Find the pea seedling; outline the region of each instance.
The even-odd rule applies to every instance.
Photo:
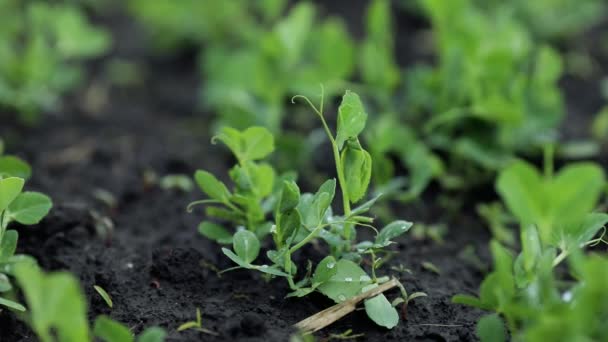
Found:
[[[24,192],[23,188],[26,180],[30,177],[31,169],[27,163],[17,157],[4,155],[0,152],[0,305],[24,312],[24,306],[4,295],[11,294],[13,288],[10,278],[14,276],[14,268],[21,263],[36,263],[31,257],[24,255],[15,255],[18,239],[18,231],[7,229],[13,221],[25,225],[31,225],[36,224],[47,215],[52,206],[52,202],[46,195],[36,192]]]
[[[80,342],[93,341],[93,336],[105,342],[163,342],[166,335],[165,331],[156,327],[148,328],[136,339],[128,328],[106,316],[97,316],[92,333],[89,326],[86,301],[78,281],[74,275],[64,272],[45,273],[36,264],[25,264],[21,263],[15,267],[14,274],[26,301],[28,310],[23,317],[36,334],[41,342]]]
[[[256,162],[273,152],[273,135],[264,128],[254,127],[241,131],[225,127],[213,141],[221,141],[233,152],[238,163],[230,172],[230,178],[236,183],[232,192],[226,185],[206,171],[196,171],[195,178],[198,185],[210,198],[192,204],[219,205],[223,208],[208,207],[207,212],[212,218],[221,219],[237,227],[235,234],[214,223],[203,222],[199,228],[202,234],[220,243],[232,243],[232,249],[222,248],[223,253],[238,266],[227,270],[242,268],[263,272],[268,277],[281,277],[286,279],[292,291],[287,297],[303,297],[317,290],[339,304],[388,280],[388,277],[377,277],[376,270],[383,261],[382,256],[393,239],[408,231],[413,224],[406,221],[393,222],[378,232],[372,225],[374,219],[366,215],[378,198],[373,198],[354,207],[365,198],[371,177],[372,160],[370,155],[362,146],[358,138],[365,127],[367,115],[357,94],[347,90],[338,109],[337,130],[335,136],[326,122],[323,112],[323,93],[318,109],[306,96],[295,96],[309,104],[318,117],[331,144],[338,181],[331,179],[324,182],[316,193],[302,193],[293,178],[282,176],[274,183],[275,173],[270,165]],[[400,316],[383,294],[365,301],[366,312],[373,321],[382,326],[391,328],[397,325]],[[317,238],[325,241],[330,248],[330,254],[320,261],[314,269],[310,263],[305,269],[293,262],[292,255]],[[272,264],[254,264],[260,253],[260,239],[271,233],[275,248],[265,254]],[[357,227],[367,227],[377,232],[374,241],[356,242]],[[338,186],[342,195],[342,215],[335,215],[331,207]],[[366,256],[370,256],[372,268],[370,277],[358,263]],[[267,221],[265,213],[273,217]]]
[[[587,303],[582,308],[577,301],[564,299],[560,296],[553,269],[569,256],[574,254],[573,269],[575,278],[585,263],[579,254],[582,247],[604,242],[603,234],[599,237],[594,238],[608,222],[608,214],[592,213],[606,184],[603,170],[593,163],[576,163],[567,165],[555,174],[553,167],[552,149],[549,145],[545,150],[545,169],[543,174],[525,161],[516,161],[500,173],[496,186],[507,207],[521,225],[520,241],[522,250],[516,258],[496,240],[491,242],[491,249],[494,261],[494,271],[487,276],[481,285],[478,298],[467,295],[458,295],[453,298],[454,302],[494,311],[504,317],[512,335],[516,337],[525,336],[524,340],[540,341],[540,331],[548,332],[550,327],[559,327],[561,331],[572,333],[564,340],[580,340],[581,336],[593,336],[595,332],[594,320],[598,312],[595,305]],[[501,318],[495,314],[483,318],[479,323],[478,332],[483,341],[506,341]],[[572,325],[555,319],[565,312],[561,309],[571,305],[577,308],[577,315],[587,317],[588,321],[579,321],[580,325]],[[602,279],[599,272],[574,286],[569,290],[580,295]],[[553,325],[552,320],[559,325]]]

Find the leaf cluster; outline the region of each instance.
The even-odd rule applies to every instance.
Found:
[[[604,242],[604,227],[608,220],[608,215],[603,213],[593,213],[606,182],[603,170],[593,163],[576,163],[567,165],[554,174],[552,165],[548,157],[545,171],[543,175],[535,167],[523,161],[516,161],[500,173],[496,183],[497,190],[509,210],[521,227],[520,239],[521,251],[516,257],[496,240],[491,242],[491,249],[494,261],[494,269],[482,282],[478,297],[458,295],[453,298],[454,302],[493,311],[500,315],[490,315],[483,318],[478,324],[478,333],[483,341],[507,341],[501,316],[506,321],[512,336],[517,340],[537,341],[553,335],[555,341],[592,340],[599,332],[597,320],[606,317],[605,306],[601,307],[590,301],[606,302],[605,294],[597,292],[596,284],[605,278],[599,273],[592,275],[591,270],[599,272],[599,265],[605,265],[607,260],[597,257],[584,257],[580,248]],[[562,281],[554,268],[569,257],[570,271],[577,282]],[[594,300],[588,299],[595,294]]]

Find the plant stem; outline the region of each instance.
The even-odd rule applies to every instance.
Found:
[[[554,156],[555,146],[552,144],[548,144],[544,146],[543,157],[544,155],[544,174],[546,179],[550,179],[553,177],[554,171]]]
[[[377,279],[375,270],[376,268],[376,261],[377,261],[375,253],[374,254],[373,250],[370,250],[370,251],[372,258],[372,279],[373,283],[377,283]]]
[[[292,102],[297,98],[301,98],[307,102],[320,119],[325,132],[332,146],[337,175],[338,180],[342,194],[343,209],[345,218],[349,217],[351,213],[348,191],[346,185],[343,166],[341,162],[340,154],[338,146],[334,138],[333,134],[326,121],[323,114],[324,94],[322,90],[321,97],[321,101],[319,110],[306,96],[297,95],[292,98]],[[351,224],[345,224],[344,229],[344,238],[350,241],[351,233]]]
[[[319,224],[314,230],[310,232],[311,233],[298,243],[290,248],[288,253],[290,255],[299,249],[310,241],[314,238],[315,238],[318,233],[325,225]]]

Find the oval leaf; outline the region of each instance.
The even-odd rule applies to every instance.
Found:
[[[388,328],[386,329],[391,329],[397,325],[399,321],[399,315],[397,311],[383,294],[380,294],[372,298],[365,300],[364,304],[366,312],[369,318],[379,325]],[[377,284],[373,284],[365,287],[363,291],[370,290],[378,286]]]
[[[279,203],[279,212],[286,212],[290,210],[295,208],[298,204],[300,199],[300,189],[294,181],[284,181],[282,186],[281,197]]]
[[[14,177],[4,179],[0,180],[0,211],[6,210],[12,201],[20,194],[22,190],[24,185],[24,181],[22,178]]]
[[[260,243],[258,239],[254,233],[250,231],[245,230],[241,230],[234,235],[233,240],[233,247],[236,255],[246,263],[251,264],[257,257],[259,253],[260,249]]]
[[[365,127],[367,116],[362,103],[359,97],[356,93],[347,90],[338,109],[337,130],[336,142],[340,150],[341,150],[344,144],[348,139],[356,137],[362,132]]]
[[[223,202],[227,201],[231,195],[225,184],[216,178],[215,176],[208,172],[203,170],[198,170],[195,174],[195,180],[196,182],[203,192],[204,192],[211,198]]]
[[[413,223],[406,221],[401,220],[397,221],[391,223],[383,228],[377,236],[376,239],[375,244],[382,247],[388,246],[390,244],[392,239],[408,231],[412,227]]]
[[[36,192],[23,192],[9,205],[9,214],[11,218],[20,223],[26,225],[38,224],[48,213],[52,207],[51,199],[46,195]]]
[[[24,161],[19,158],[12,156],[2,156],[0,159],[0,176],[5,177],[17,177],[22,178],[27,181],[31,175],[31,167]]]
[[[231,244],[233,241],[231,233],[223,227],[219,225],[209,222],[202,222],[198,228],[199,233],[209,239],[217,242],[221,244]]]
[[[244,148],[243,158],[249,160],[256,160],[264,158],[274,151],[274,138],[268,129],[261,127],[251,127],[242,132]]]
[[[134,340],[133,335],[129,329],[123,325],[117,322],[106,316],[102,315],[95,320],[93,332],[95,336],[107,342],[112,342],[116,341],[125,342],[131,342]]]
[[[358,202],[366,193],[371,179],[372,167],[372,160],[370,154],[364,150],[347,147],[343,150],[342,157],[342,163],[345,173],[344,175],[349,198],[352,204]]]
[[[337,262],[333,256],[327,256],[318,264],[313,276],[313,285],[321,284],[327,281],[337,273],[337,265],[336,267]]]
[[[9,260],[9,258],[13,256],[15,252],[17,246],[18,236],[18,232],[14,230],[9,230],[5,232],[5,233],[0,244],[0,263],[3,263]]]

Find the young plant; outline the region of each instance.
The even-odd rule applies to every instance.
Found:
[[[41,342],[82,342],[93,341],[93,336],[107,342],[163,342],[166,335],[165,331],[155,327],[147,329],[135,340],[129,329],[123,325],[105,316],[100,316],[96,319],[92,335],[88,322],[86,301],[77,279],[72,274],[65,272],[44,273],[36,264],[21,264],[15,267],[15,275],[25,298],[29,310],[21,316],[34,331]]]
[[[269,211],[274,249],[268,250],[266,255],[271,265],[254,263],[260,255],[260,234],[256,234],[260,226],[253,221],[253,227],[247,226],[246,215],[225,215],[229,222],[246,225],[232,235],[226,230],[213,229],[214,235],[207,231],[203,234],[221,242],[232,241],[233,249],[223,248],[223,253],[239,266],[231,269],[242,268],[263,272],[268,277],[281,277],[286,279],[292,291],[287,297],[301,297],[317,291],[339,303],[343,302],[388,280],[388,277],[377,277],[376,270],[384,262],[385,248],[393,243],[393,239],[408,231],[413,224],[405,221],[395,221],[379,231],[373,241],[357,242],[357,227],[368,227],[372,229],[373,218],[366,215],[378,198],[373,198],[353,208],[352,205],[359,203],[365,198],[371,177],[372,158],[362,146],[358,138],[365,127],[367,115],[357,94],[347,91],[338,110],[336,135],[332,132],[325,119],[323,112],[323,95],[318,109],[306,96],[296,96],[309,104],[320,120],[330,142],[338,180],[326,180],[315,194],[302,193],[293,179],[281,180],[276,187],[272,200],[265,200]],[[272,140],[263,137],[271,136],[267,130],[260,128],[251,128],[242,132],[230,129],[222,131],[231,133],[215,137],[230,148],[239,162],[238,170],[243,169],[243,151],[260,150],[264,152],[255,155],[261,158],[272,152]],[[248,201],[234,202],[242,197],[240,188],[231,193],[224,184],[204,172],[198,171],[198,184],[213,200],[202,200],[210,204],[234,205],[232,212],[246,211]],[[399,315],[383,294],[365,301],[366,312],[371,319],[379,325],[391,328],[398,323]],[[314,269],[310,262],[307,267],[297,266],[291,258],[294,254],[308,244],[319,238],[327,243],[331,254],[320,261]],[[340,189],[342,201],[342,215],[335,215],[331,207],[336,193],[336,186]],[[365,257],[369,257],[371,262],[371,276],[358,264]],[[248,130],[260,130],[251,141],[242,138]],[[236,174],[233,169],[231,178]],[[207,175],[204,179],[199,175]]]
[[[570,268],[575,281],[562,280],[556,277],[553,265],[553,257],[551,253],[537,257],[538,266],[532,279],[525,279],[523,287],[517,264],[509,252],[493,240],[492,252],[496,269],[486,277],[481,286],[479,298],[460,295],[454,297],[454,302],[497,312],[483,317],[478,324],[477,332],[482,342],[500,342],[508,340],[503,320],[507,323],[512,340],[539,342],[548,340],[555,341],[590,341],[601,340],[607,309],[608,297],[605,290],[608,283],[604,270],[608,265],[608,258],[596,256],[584,256],[579,251],[573,252],[573,256],[570,260]]]
[[[515,216],[521,227],[520,240],[522,251],[515,257],[497,241],[491,241],[491,249],[494,260],[494,271],[487,276],[481,285],[478,298],[466,295],[454,296],[454,302],[497,312],[505,319],[512,335],[516,338],[530,334],[530,329],[541,322],[564,332],[564,326],[551,324],[546,315],[558,308],[564,308],[570,305],[567,293],[561,294],[555,279],[554,268],[573,253],[575,257],[571,263],[575,265],[582,259],[579,249],[604,242],[604,233],[595,238],[608,222],[608,214],[592,213],[606,184],[603,170],[593,163],[578,163],[567,165],[554,175],[551,146],[545,149],[545,169],[543,175],[534,166],[522,161],[516,161],[500,173],[497,183],[497,189],[511,213]],[[479,321],[478,331],[483,341],[497,341],[506,340],[500,316],[490,315]],[[575,335],[568,335],[564,342],[574,336],[584,336],[584,324],[595,324],[591,318],[581,326],[574,327]],[[590,306],[589,311],[581,307],[579,314],[590,318],[594,309]],[[586,283],[577,283],[570,289],[585,288]],[[532,334],[537,337],[523,340],[537,341],[540,335]],[[576,266],[572,268],[575,274],[579,271]]]
[[[19,311],[25,311],[24,307],[9,296],[13,293],[13,285],[11,279],[14,275],[15,267],[22,263],[36,263],[30,256],[15,254],[18,241],[18,231],[8,229],[11,224],[15,222],[25,225],[31,225],[36,224],[47,215],[52,206],[50,198],[43,194],[36,192],[23,192],[25,182],[32,172],[29,165],[17,157],[3,155],[0,150],[0,305]]]
[[[218,334],[210,330],[203,327],[202,320],[201,310],[198,308],[196,310],[196,319],[195,321],[191,321],[181,324],[177,329],[178,333],[179,332],[191,329],[207,334],[215,336],[218,336]]]
[[[207,217],[229,221],[234,227],[244,227],[261,238],[270,233],[271,225],[265,218],[270,210],[269,206],[264,204],[273,201],[273,191],[275,183],[276,173],[270,164],[259,161],[270,155],[274,148],[274,138],[269,131],[261,127],[252,127],[242,131],[226,127],[212,140],[222,142],[231,150],[238,163],[229,172],[230,177],[234,183],[234,187],[231,192],[226,185],[209,172],[201,170],[197,171],[194,178],[197,184],[210,199],[190,203],[189,210],[196,204],[211,204],[206,209]],[[199,227],[199,231],[204,235],[220,243],[228,244],[232,243],[232,234],[221,226],[205,221]],[[287,180],[290,176],[284,175]]]
[[[542,247],[552,247],[561,250],[556,262],[560,261],[567,256],[571,248],[584,246],[597,242],[593,238],[608,221],[608,214],[592,212],[596,207],[606,185],[604,170],[596,164],[585,162],[568,164],[556,173],[553,171],[552,147],[546,147],[545,169],[543,174],[529,163],[519,160],[514,162],[500,173],[496,183],[496,187],[506,206],[525,230],[530,225],[537,229]]]

